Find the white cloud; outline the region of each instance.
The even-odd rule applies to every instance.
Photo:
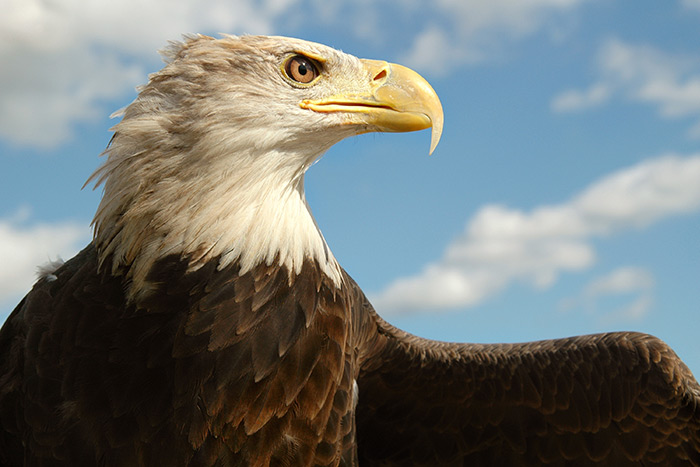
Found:
[[[480,51],[463,47],[458,43],[442,28],[435,26],[430,26],[416,37],[411,50],[400,59],[401,62],[421,70],[429,70],[435,75],[442,75],[448,73],[456,65],[463,63],[471,63],[483,59]]]
[[[603,178],[584,191],[574,199],[571,205],[580,215],[589,235],[596,234],[606,234],[632,227],[644,227],[664,217],[694,212],[700,209],[700,154],[685,158],[678,156],[669,155],[641,163]]]
[[[114,2],[103,0],[84,2],[69,0],[50,2],[39,0],[6,0],[0,18],[0,61],[5,65],[0,68],[0,137],[16,143],[41,147],[51,147],[71,139],[73,124],[110,113],[112,109],[104,109],[104,101],[128,95],[138,83],[145,81],[148,64],[157,62],[155,51],[161,48],[170,40],[180,38],[184,32],[234,32],[267,33],[273,30],[273,21],[293,6],[294,0],[258,2],[251,0],[212,0],[204,7],[197,1],[170,2],[163,0],[144,2],[133,0]]]
[[[656,107],[660,115],[665,118],[700,117],[700,58],[669,54],[650,46],[628,44],[618,40],[610,40],[601,47],[597,57],[598,81],[584,90],[567,90],[553,98],[551,106],[554,111],[563,112],[580,110],[600,105],[615,95],[631,100],[650,104]],[[691,130],[691,136],[698,131]]]
[[[0,270],[0,311],[9,311],[14,306],[16,301],[28,291],[36,280],[37,268],[43,264],[61,257],[67,259],[79,251],[90,239],[90,232],[88,226],[76,222],[38,223],[31,225],[27,225],[28,212],[24,211],[8,218],[0,218],[0,256],[3,266]]]
[[[431,5],[431,12],[435,14],[435,22],[427,26],[415,39],[411,48],[404,56],[402,61],[417,68],[435,70],[445,73],[461,64],[477,62],[497,52],[506,41],[520,38],[530,35],[548,25],[561,28],[560,15],[571,11],[584,2],[584,0],[440,0]]]
[[[86,50],[77,58],[73,52],[65,54],[35,51],[25,55],[18,53],[14,55],[15,66],[0,68],[0,82],[5,89],[0,99],[0,136],[16,143],[50,148],[71,138],[73,123],[100,117],[105,112],[100,109],[100,103],[107,99],[118,97],[131,91],[136,83],[143,78],[145,72],[137,65],[125,66],[115,58]],[[7,61],[7,56],[0,55],[0,59]]]
[[[560,204],[540,207],[528,212],[497,205],[486,205],[469,221],[463,234],[448,245],[441,259],[427,266],[416,276],[398,279],[371,299],[380,312],[440,309],[473,306],[498,293],[513,282],[525,282],[537,288],[549,288],[563,271],[585,271],[595,263],[596,254],[591,242],[593,238],[645,227],[666,217],[700,211],[700,153],[689,157],[665,156],[649,160],[602,178],[568,201]],[[624,287],[625,281],[640,280],[639,276],[631,277],[629,272],[607,279],[606,285],[590,286],[600,292],[606,287]]]

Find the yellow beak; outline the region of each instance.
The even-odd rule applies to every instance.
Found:
[[[406,132],[432,128],[430,154],[432,154],[440,139],[443,125],[443,111],[438,96],[427,81],[414,71],[400,65],[374,60],[361,60],[368,73],[369,81],[367,92],[337,95],[317,100],[305,100],[300,103],[300,107],[318,112],[350,112],[353,116],[347,123],[364,125],[367,131]]]

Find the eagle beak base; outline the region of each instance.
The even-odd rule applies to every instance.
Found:
[[[348,114],[347,124],[361,125],[366,131],[407,132],[432,128],[430,152],[431,155],[440,140],[443,124],[443,113],[441,104],[437,95],[427,81],[414,71],[400,65],[374,60],[361,60],[370,78],[369,90],[365,93],[353,93],[337,95],[318,100],[305,100],[299,103],[301,107],[319,112],[344,112]]]

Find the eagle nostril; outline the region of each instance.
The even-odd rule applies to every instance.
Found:
[[[383,79],[387,77],[387,73],[386,69],[382,69],[373,79],[374,81],[378,81]]]

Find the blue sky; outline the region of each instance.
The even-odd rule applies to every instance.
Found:
[[[110,114],[135,98],[134,87],[162,65],[156,51],[185,32],[285,34],[327,44],[361,57],[384,59],[413,67],[429,80],[441,98],[446,116],[443,138],[433,156],[428,157],[429,134],[371,134],[342,141],[308,172],[306,186],[310,205],[336,257],[371,297],[379,312],[397,326],[426,337],[452,341],[511,342],[631,329],[656,335],[667,341],[696,373],[700,372],[700,118],[700,0],[576,0],[304,1],[300,0],[180,2],[4,0],[0,29],[0,213],[0,316],[4,317],[31,286],[37,265],[59,256],[68,259],[91,239],[89,225],[101,193],[81,186],[100,162],[98,156],[110,139]]]

